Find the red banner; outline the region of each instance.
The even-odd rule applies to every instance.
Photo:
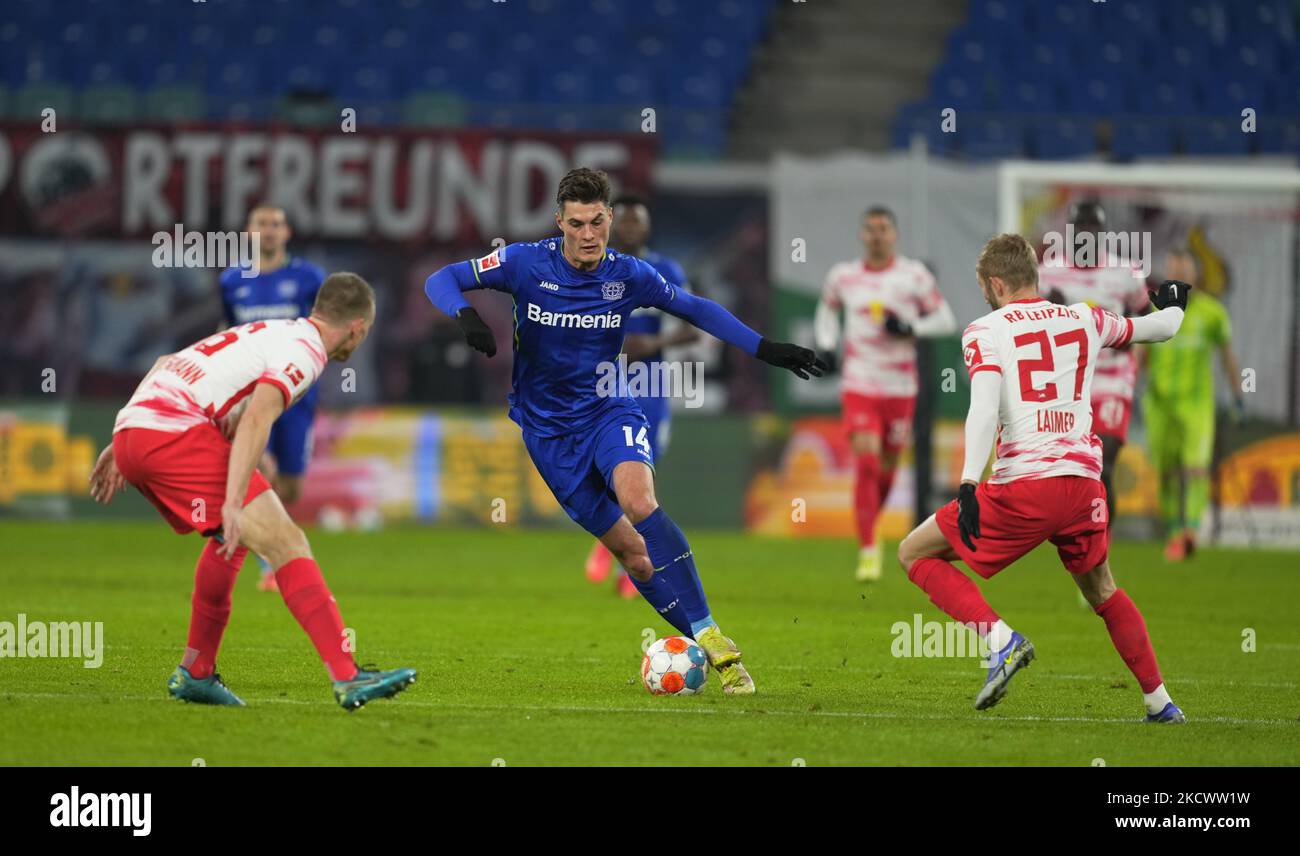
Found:
[[[561,176],[575,165],[607,170],[619,188],[647,189],[656,146],[653,135],[600,134],[593,136],[540,132],[401,130],[347,133],[238,125],[42,131],[39,125],[0,124],[0,233],[23,236],[141,237],[182,224],[186,231],[224,231],[242,228],[250,205],[266,199],[285,208],[297,238],[358,239],[419,243],[531,239],[553,230],[554,191]]]

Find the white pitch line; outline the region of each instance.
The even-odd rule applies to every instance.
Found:
[[[1176,675],[1171,679],[1174,685],[1178,684],[1265,688],[1270,689],[1297,689],[1300,683],[1294,682],[1241,681],[1229,679],[1198,677]],[[889,665],[879,666],[842,666],[831,664],[808,666],[780,664],[763,664],[762,670],[806,673],[829,672],[878,673]],[[1102,675],[1054,673],[1040,669],[1033,673],[1037,676],[1060,680],[1111,681],[1124,678],[1121,674]],[[969,670],[946,670],[936,673],[948,677],[983,676],[986,670],[978,665],[979,658],[893,658],[907,660],[950,659],[968,659],[972,662]],[[239,652],[279,653],[284,652],[301,653],[305,650],[302,646],[235,646]],[[105,645],[105,650],[150,650],[179,651],[175,645]],[[417,652],[386,649],[377,649],[370,652],[365,659],[369,659],[370,655],[395,659],[422,655]],[[567,662],[593,664],[609,664],[609,658],[595,657],[568,657]],[[509,660],[530,659],[525,655],[512,655]],[[536,657],[531,659],[544,660],[550,657]]]
[[[915,720],[969,723],[1005,721],[1059,723],[1073,722],[1130,725],[1144,723],[1137,717],[1037,716],[1033,715],[1011,716],[965,716],[861,711],[807,711],[681,707],[662,706],[654,708],[566,705],[547,706],[425,702],[403,698],[393,703],[404,706],[440,710],[479,710],[542,713],[584,713],[677,714],[745,716],[818,717],[881,720]],[[1253,719],[1234,717],[1202,717],[1188,721],[1195,723],[1211,723],[1266,726],[1295,725],[1296,721],[1287,719]],[[328,705],[327,701],[312,701],[297,699],[247,697],[249,704]],[[80,699],[83,695],[0,691],[0,697],[55,699]],[[115,698],[122,701],[170,702],[174,700],[154,695],[123,695]]]

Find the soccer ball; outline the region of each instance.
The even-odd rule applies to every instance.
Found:
[[[696,694],[704,688],[708,673],[708,662],[704,651],[692,640],[678,636],[661,638],[653,643],[645,653],[641,670],[643,683],[649,692],[656,695],[685,695]]]

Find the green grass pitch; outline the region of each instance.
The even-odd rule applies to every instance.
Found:
[[[214,709],[171,701],[163,687],[184,646],[197,537],[175,537],[157,522],[40,524],[0,522],[0,621],[103,621],[106,653],[98,670],[68,659],[0,659],[0,764],[248,765],[733,764],[759,765],[940,764],[1178,765],[1295,764],[1300,760],[1300,621],[1300,573],[1293,553],[1206,550],[1182,568],[1162,565],[1157,545],[1116,544],[1111,555],[1116,578],[1144,612],[1167,684],[1190,719],[1186,727],[1143,726],[1139,692],[1097,617],[1083,607],[1050,548],[1039,550],[982,587],[1003,618],[1035,642],[1039,659],[1016,677],[1005,701],[990,712],[971,708],[983,675],[975,659],[893,657],[893,622],[944,618],[893,565],[883,582],[867,589],[853,582],[854,544],[830,540],[775,540],[724,532],[689,532],[714,615],[741,646],[760,690],[755,698],[725,698],[714,678],[697,697],[651,697],[637,679],[643,631],[672,632],[641,600],[622,601],[581,575],[589,540],[577,530],[402,528],[376,533],[308,533],[348,626],[356,629],[359,661],[419,668],[419,681],[404,694],[349,715],[336,706],[316,654],[278,597],[255,591],[256,564],[250,560],[242,573],[218,668],[249,707]],[[1242,650],[1249,628],[1255,651]]]

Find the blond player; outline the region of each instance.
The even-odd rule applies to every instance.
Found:
[[[1086,303],[1089,307],[1099,307],[1121,316],[1142,314],[1150,307],[1146,281],[1140,267],[1129,259],[1108,257],[1104,250],[1107,242],[1099,240],[1105,227],[1105,211],[1096,200],[1083,200],[1072,205],[1067,217],[1077,239],[1088,233],[1097,238],[1095,258],[1086,259],[1096,264],[1075,263],[1074,252],[1067,252],[1061,263],[1043,263],[1039,269],[1039,290],[1052,302],[1060,304]],[[1114,505],[1113,472],[1120,450],[1126,441],[1128,427],[1132,415],[1138,368],[1136,353],[1131,348],[1106,348],[1098,357],[1092,384],[1092,429],[1102,442],[1102,481],[1106,489],[1108,508],[1113,520]]]
[[[1105,623],[1115,647],[1141,686],[1149,722],[1180,723],[1185,719],[1165,689],[1142,615],[1124,591],[1116,588],[1108,562],[1108,515],[1101,473],[1101,443],[1092,430],[1091,387],[1101,349],[1171,339],[1182,323],[1189,286],[1169,279],[1151,299],[1160,310],[1140,318],[1125,318],[1099,307],[1055,305],[1038,294],[1037,259],[1032,246],[1020,235],[1003,234],[987,242],[976,266],[977,278],[993,311],[969,325],[963,336],[963,355],[971,377],[971,401],[967,419],[965,460],[958,497],[916,528],[900,545],[899,558],[910,579],[953,619],[977,629],[992,655],[993,664],[975,702],[977,710],[994,706],[1004,695],[1011,677],[1034,658],[1033,644],[1009,627],[987,604],[976,585],[950,562],[959,559],[983,578],[990,578],[1046,540],[1051,542],[1085,598]],[[996,441],[996,461],[989,481],[979,482]]]
[[[338,609],[304,536],[256,466],[275,420],[310,390],[329,359],[345,361],[365,339],[374,321],[375,306],[372,288],[356,274],[336,273],[324,279],[308,318],[258,321],[234,327],[159,359],[116,418],[112,443],[102,452],[91,476],[91,496],[105,504],[128,482],[138,489],[180,535],[195,531],[208,539],[196,567],[188,641],[182,661],[167,683],[171,696],[189,702],[236,706],[245,704],[224,684],[216,671],[216,657],[229,616],[236,576],[250,548],[274,566],[279,591],[292,614],[311,639],[332,680],[335,698],[348,711],[400,691],[416,679],[414,669],[358,669]]]
[[[898,457],[909,440],[918,386],[915,338],[949,334],[956,330],[956,322],[931,273],[921,262],[895,254],[898,232],[892,211],[876,206],[865,211],[860,235],[865,251],[864,257],[834,265],[828,272],[815,316],[816,344],[832,365],[841,340],[841,311],[843,315],[842,403],[843,417],[855,463],[854,509],[860,548],[856,576],[861,581],[879,580],[883,558],[876,537],[876,520],[892,486]]]

